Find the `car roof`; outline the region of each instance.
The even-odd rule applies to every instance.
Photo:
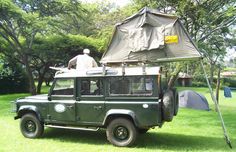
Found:
[[[133,76],[152,75],[160,75],[161,67],[149,67],[135,66],[132,66],[128,67],[98,67],[94,68],[77,70],[73,69],[69,70],[65,68],[59,68],[55,75],[55,78],[60,78],[79,77],[98,77],[117,76]]]

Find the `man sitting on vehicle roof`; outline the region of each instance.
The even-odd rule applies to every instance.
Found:
[[[84,49],[83,52],[85,54],[81,55],[78,55],[71,59],[68,64],[68,69],[71,69],[72,66],[76,65],[76,70],[81,70],[90,68],[94,67],[98,67],[98,66],[95,60],[93,60],[95,59],[89,56],[90,52],[90,50],[88,49]]]

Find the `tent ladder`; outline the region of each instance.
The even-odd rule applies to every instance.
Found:
[[[203,65],[202,59],[201,62],[200,60],[201,64],[204,74],[205,78],[207,82],[208,87],[211,95],[211,97],[215,105],[215,107],[216,109],[221,122],[221,124],[223,131],[226,142],[231,149],[232,149],[232,147],[230,139],[227,133],[227,132],[224,122],[220,109],[215,96],[212,89],[207,76],[205,69]]]

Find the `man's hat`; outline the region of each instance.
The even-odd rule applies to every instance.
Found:
[[[90,50],[88,49],[84,49],[83,52],[85,54],[90,54]]]

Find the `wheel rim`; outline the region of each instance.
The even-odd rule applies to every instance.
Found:
[[[27,133],[34,133],[36,130],[36,124],[31,120],[27,120],[29,121],[26,121],[25,125],[25,129]]]
[[[116,127],[114,131],[114,135],[116,139],[122,141],[122,140],[126,140],[129,136],[129,132],[127,128],[123,126],[120,126]]]

